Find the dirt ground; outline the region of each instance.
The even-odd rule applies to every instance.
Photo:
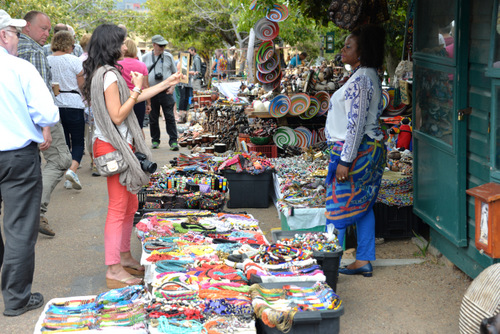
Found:
[[[470,278],[446,260],[439,259],[429,254],[425,258],[425,262],[413,265],[386,267],[374,267],[374,277],[369,278],[340,275],[337,287],[337,293],[343,298],[346,312],[341,321],[341,332],[346,333],[458,333],[459,312],[462,298],[471,282]],[[392,240],[376,246],[377,259],[415,258],[414,254],[420,252],[417,246],[409,240]]]
[[[337,287],[337,292],[343,301],[345,313],[340,317],[340,333],[458,333],[459,310],[462,298],[471,281],[466,275],[442,259],[427,254],[423,263],[414,265],[375,267],[373,278],[339,275]],[[40,235],[36,247],[36,268],[32,292],[42,292],[47,303],[51,298],[94,295],[106,291],[103,238],[103,232],[107,203],[106,183],[103,178],[90,176],[89,159],[88,155],[82,160],[82,168],[78,171],[83,187],[81,191],[63,189],[63,181],[55,188],[47,217],[57,234],[52,238]],[[377,259],[415,259],[419,249],[410,239],[387,241],[376,246]],[[10,318],[0,315],[0,333],[32,333],[43,309],[37,309],[18,317]],[[276,209],[271,205],[266,209],[245,209],[260,220],[262,228],[269,237],[271,228],[279,228],[280,224]],[[161,167],[179,153],[170,152],[166,143],[166,135],[164,130],[162,136],[164,140],[159,149],[153,151],[154,158]],[[132,252],[136,257],[140,257],[140,246],[136,238],[132,243]],[[0,295],[0,310],[3,311],[3,299]],[[147,139],[149,144],[149,130],[145,129]],[[353,253],[343,256],[346,260]],[[181,147],[181,152],[189,152]]]
[[[423,263],[410,265],[394,266],[374,266],[374,272],[373,277],[339,275],[337,283],[337,293],[343,301],[345,313],[340,320],[340,333],[371,333],[375,334],[390,333],[451,333],[458,333],[459,312],[462,299],[472,280],[445,258],[441,256],[437,257],[428,252],[423,256],[421,250],[413,240],[409,239],[383,240],[377,240],[376,251],[376,259],[422,259]],[[263,223],[267,221],[266,216],[273,213],[257,210],[248,210]],[[262,228],[268,236],[271,228],[279,227],[279,221],[273,220],[272,224],[261,223]],[[348,249],[344,254],[343,259],[355,259],[355,249]],[[269,208],[276,211],[274,207]]]

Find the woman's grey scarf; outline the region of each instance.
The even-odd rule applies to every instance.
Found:
[[[118,79],[117,83],[119,89],[120,101],[122,106],[130,96],[130,91],[120,72],[113,66],[105,65],[98,68],[94,73],[91,85],[91,103],[96,125],[114,148],[121,152],[129,168],[120,174],[119,180],[120,184],[126,186],[128,191],[135,194],[139,192],[143,185],[147,184],[150,179],[149,174],[143,171],[138,160],[131,149],[125,138],[121,134],[112,121],[106,107],[104,95],[104,77],[106,72],[111,71],[115,73]],[[133,109],[124,121],[133,138],[136,151],[144,153],[150,161],[152,157],[151,152],[145,141],[136,116]]]

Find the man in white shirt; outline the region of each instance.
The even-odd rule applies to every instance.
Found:
[[[51,127],[59,121],[58,109],[54,104],[52,96],[37,70],[31,63],[16,57],[20,33],[18,29],[27,25],[25,20],[13,19],[4,10],[0,10],[0,62],[2,66],[2,75],[0,79],[0,148],[0,196],[4,204],[3,224],[6,244],[0,239],[0,267],[2,267],[2,291],[5,308],[3,315],[8,316],[17,316],[44,305],[43,296],[39,293],[31,293],[34,270],[34,253],[39,227],[39,214],[42,190],[42,179],[38,143],[41,149],[47,149],[51,142],[45,138],[41,127]]]

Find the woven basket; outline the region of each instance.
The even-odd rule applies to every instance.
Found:
[[[479,333],[480,325],[483,319],[492,317],[500,312],[500,262],[490,266],[481,272],[473,281],[464,295],[460,311],[459,324],[459,329],[461,334],[475,334]]]

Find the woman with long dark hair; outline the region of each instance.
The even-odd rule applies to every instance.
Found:
[[[109,202],[104,234],[105,248],[105,262],[108,267],[106,274],[107,288],[117,288],[142,283],[142,279],[131,275],[144,275],[144,269],[137,260],[132,257],[130,250],[130,242],[134,215],[138,207],[137,193],[143,185],[149,183],[149,174],[143,171],[134,152],[141,152],[151,161],[151,152],[145,141],[133,108],[136,103],[144,101],[178,83],[181,77],[180,73],[174,74],[164,81],[152,87],[142,90],[144,78],[142,74],[135,72],[130,73],[134,88],[130,91],[118,68],[117,62],[123,55],[126,50],[125,40],[126,35],[124,30],[113,24],[102,24],[96,28],[88,45],[88,59],[83,63],[85,79],[83,94],[93,111],[96,127],[93,140],[94,159],[114,151],[119,151],[129,167],[121,173],[107,177],[107,181]]]
[[[366,25],[354,30],[347,38],[341,53],[343,63],[351,66],[352,74],[346,83],[333,94],[326,122],[326,135],[331,154],[327,182],[326,214],[328,227],[334,226],[339,231],[338,238],[343,241],[347,225],[356,224],[358,246],[356,253],[356,261],[345,268],[340,268],[339,272],[346,275],[360,274],[366,277],[372,276],[372,266],[370,261],[375,260],[375,219],[372,207],[377,197],[385,164],[385,149],[382,132],[379,123],[379,119],[382,112],[382,94],[381,81],[376,71],[383,65],[384,53],[385,31],[380,26]]]

